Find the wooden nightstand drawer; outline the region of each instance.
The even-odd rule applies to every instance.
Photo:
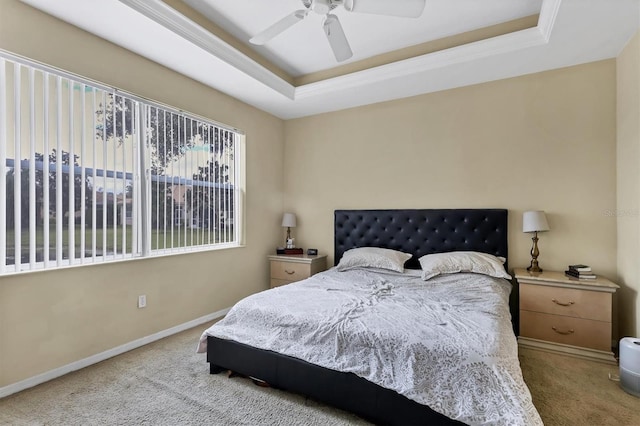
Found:
[[[270,287],[272,288],[288,284],[308,278],[313,275],[326,269],[326,255],[269,255],[270,265]]]
[[[530,311],[588,319],[609,322],[611,319],[611,308],[612,304],[611,293],[599,292],[549,286],[525,284],[520,284],[520,309]]]
[[[581,280],[567,276],[561,271],[545,271],[541,273],[531,273],[524,269],[514,269],[514,275],[519,285],[520,322],[519,346],[532,348],[615,364],[616,360],[612,351],[612,326],[611,322],[612,308],[612,296],[620,286],[600,276],[592,280]]]
[[[605,351],[611,351],[611,323],[578,318],[527,311],[520,311],[520,336],[569,345],[582,347]]]
[[[311,271],[310,264],[297,263],[280,261],[275,261],[271,260],[271,278],[275,279],[284,280],[295,281],[307,278],[311,275]]]

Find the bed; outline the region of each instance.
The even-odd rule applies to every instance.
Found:
[[[211,374],[229,370],[267,382],[270,386],[298,393],[349,411],[378,424],[461,424],[442,413],[452,414],[447,401],[440,401],[438,395],[424,391],[405,390],[402,384],[369,377],[368,370],[390,370],[381,375],[387,378],[404,375],[398,370],[407,370],[400,361],[392,360],[385,364],[387,355],[378,356],[378,366],[364,368],[342,357],[340,343],[331,349],[335,356],[310,357],[310,363],[293,351],[296,356],[287,355],[287,347],[275,351],[261,348],[249,335],[252,315],[251,303],[257,308],[291,299],[298,294],[301,306],[308,291],[322,316],[332,317],[323,312],[325,300],[337,299],[344,286],[355,286],[355,292],[361,291],[363,279],[380,281],[361,299],[355,296],[356,305],[349,306],[346,315],[369,315],[352,322],[359,323],[365,317],[372,336],[376,333],[386,335],[386,330],[378,328],[374,323],[385,304],[377,301],[385,299],[419,300],[423,293],[417,293],[420,264],[417,260],[427,254],[466,251],[486,253],[507,259],[507,211],[500,209],[429,209],[425,210],[336,210],[334,225],[334,258],[337,265],[345,252],[358,247],[376,247],[402,251],[412,255],[405,266],[418,272],[405,271],[399,277],[379,276],[378,271],[350,271],[351,277],[345,285],[336,268],[299,283],[260,293],[243,304],[236,316],[246,319],[233,339],[225,335],[223,326],[205,331],[199,350],[206,350]],[[522,407],[522,423],[535,424],[540,422],[517,364],[517,352],[514,333],[509,329],[506,343],[509,363],[503,365],[496,361],[496,367],[509,373],[506,380],[515,382],[506,394],[514,393]],[[439,368],[421,376],[410,368],[410,373],[422,380],[443,383]],[[280,325],[288,322],[289,332],[303,326],[299,316],[295,325],[296,318],[280,319]],[[473,416],[460,416],[466,423],[477,424],[487,423],[486,418]],[[455,364],[456,352],[439,355],[444,363]],[[492,279],[487,285],[508,286],[505,280]],[[482,389],[464,398],[481,399]],[[458,379],[463,389],[472,390],[463,377]],[[474,279],[479,274],[459,274],[466,280]],[[503,291],[503,305],[508,305],[509,291]],[[411,359],[417,357],[401,348],[399,352]],[[278,343],[283,336],[265,339]],[[503,408],[506,416],[511,414],[512,407]],[[336,368],[331,359],[344,364]],[[442,280],[452,280],[451,276],[435,278]],[[491,308],[500,311],[502,305],[498,304]],[[474,375],[473,362],[468,376]],[[313,304],[300,309],[313,310]],[[393,280],[407,281],[407,286]],[[420,309],[429,302],[419,302]],[[433,326],[447,326],[447,321],[439,324]],[[285,326],[278,333],[288,332]],[[477,295],[484,295],[485,291],[479,290]],[[330,337],[327,344],[337,340]],[[248,336],[242,336],[245,328]],[[452,410],[461,409],[460,404]],[[393,293],[393,298],[384,298]],[[374,304],[378,310],[370,309]]]

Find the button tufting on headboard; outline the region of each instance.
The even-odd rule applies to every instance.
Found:
[[[411,253],[415,256],[406,263],[408,268],[419,268],[418,258],[426,254],[454,251],[480,251],[507,258],[508,253],[507,236],[507,210],[503,209],[409,209],[407,210],[336,210],[334,226],[334,261],[336,265],[345,251],[352,248],[373,246],[393,249]]]

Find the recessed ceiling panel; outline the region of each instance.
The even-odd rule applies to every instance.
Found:
[[[427,0],[423,14],[418,18],[407,18],[350,12],[341,5],[330,11],[339,18],[354,55],[345,62],[337,63],[322,29],[324,17],[311,11],[304,19],[262,46],[255,46],[249,43],[249,39],[279,20],[297,10],[306,9],[301,0],[182,0],[206,17],[292,76],[296,77],[332,68],[340,64],[358,61],[374,56],[407,47],[540,13],[542,0]]]
[[[346,36],[353,38],[354,61],[360,62],[343,67],[361,67],[341,72],[338,67],[313,80],[296,79],[293,83],[282,78],[244,53],[238,49],[211,32],[214,26],[206,29],[170,5],[183,0],[104,0],[88,2],[84,0],[20,0],[30,5],[249,104],[285,119],[300,117],[460,87],[616,57],[640,27],[640,0],[543,0],[539,10],[524,8],[540,1],[508,0],[427,0],[426,13],[433,13],[437,4],[449,11],[449,19],[436,20],[422,32],[413,33],[416,38],[388,36],[379,38],[388,25],[382,25],[374,31],[364,25],[364,31],[372,38],[368,43],[348,34],[347,26],[361,16],[343,11]],[[538,15],[537,26],[477,39],[427,52],[382,63],[376,59],[360,60],[361,55],[380,54],[382,45],[389,43],[385,49],[419,43],[418,47],[431,44],[440,45],[449,35],[456,39],[468,39],[469,31],[509,21],[509,25],[523,20],[518,16],[531,16],[532,12]],[[283,55],[288,62],[303,62],[303,72],[335,66],[333,55],[327,45],[324,53],[308,39],[288,40],[292,51]],[[298,0],[271,1],[280,8],[265,19],[259,11],[266,13],[265,0],[216,0],[215,5],[229,4],[229,8],[221,8],[226,12],[243,9],[244,20],[250,20],[257,32],[287,12],[280,4],[292,4],[296,9]],[[219,27],[230,25],[231,21],[209,10]],[[504,14],[514,3],[521,6],[520,13]],[[245,29],[244,40],[248,40],[254,31]],[[64,50],[55,53],[64,61]],[[466,36],[456,37],[457,33],[467,31]],[[402,51],[380,57],[398,56]],[[390,17],[374,17],[380,19],[402,19]],[[319,40],[326,43],[321,31]],[[48,36],[43,32],[33,37]],[[256,5],[259,9],[243,8]],[[398,35],[405,30],[397,27]]]

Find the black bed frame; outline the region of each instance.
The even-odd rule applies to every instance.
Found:
[[[397,393],[381,387],[351,373],[344,373],[317,366],[301,360],[269,351],[258,349],[233,341],[209,337],[207,354],[211,375],[228,370],[265,381],[273,387],[302,394],[314,399],[354,413],[377,424],[416,425],[446,425],[459,423]],[[382,247],[412,253],[413,257],[405,264],[409,268],[419,268],[418,258],[426,254],[456,251],[479,251],[507,258],[508,252],[507,235],[507,209],[412,209],[408,210],[335,210],[334,261],[336,265],[346,250],[358,247]],[[511,310],[515,330],[517,330],[517,298],[512,294]]]

